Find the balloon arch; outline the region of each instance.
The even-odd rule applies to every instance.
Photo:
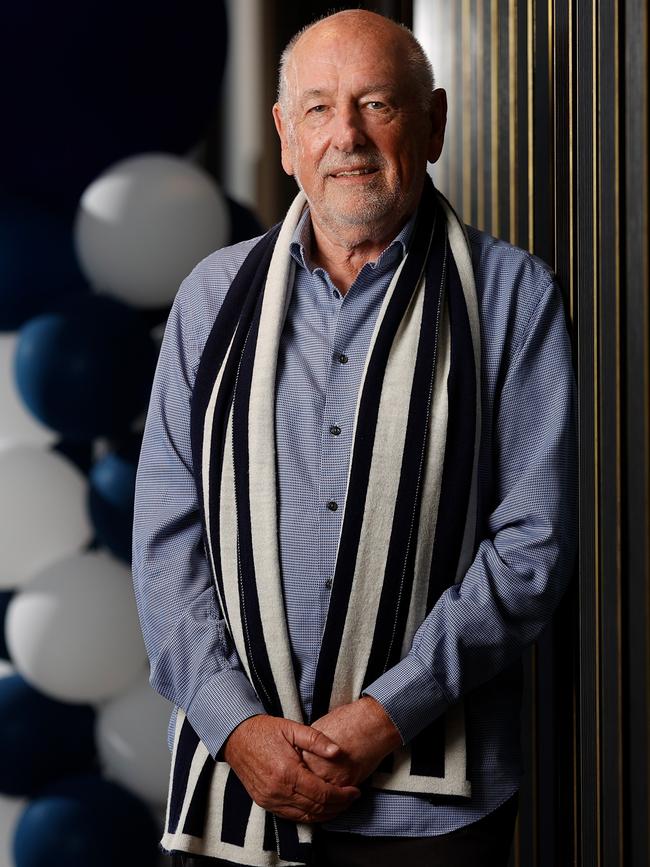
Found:
[[[131,532],[136,465],[162,327],[180,283],[198,261],[217,248],[263,231],[254,214],[227,197],[205,169],[185,156],[209,125],[217,106],[227,40],[224,2],[145,0],[137,4],[113,3],[106,13],[75,0],[63,26],[58,9],[42,2],[8,7],[5,40],[25,76],[8,98],[22,135],[8,138],[0,204],[0,627],[0,867],[107,867],[123,862],[123,840],[129,840],[132,861],[142,867],[157,865],[169,769],[167,733],[171,704],[150,688],[148,663],[137,616],[130,572]],[[32,64],[19,63],[20,46],[29,43]]]

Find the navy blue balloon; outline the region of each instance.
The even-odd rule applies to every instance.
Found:
[[[0,73],[3,83],[3,129],[0,163],[0,187],[57,201],[77,201],[86,186],[108,166],[129,155],[151,151],[165,151],[184,155],[203,135],[212,123],[218,105],[227,44],[227,25],[224,0],[114,0],[90,3],[85,0],[67,0],[64,15],[57,3],[27,1],[4,3],[0,32]]]
[[[70,218],[24,201],[6,198],[0,201],[0,331],[14,331],[30,318],[52,308],[61,296],[72,293],[87,292],[88,288],[75,259]]]
[[[118,449],[105,455],[93,465],[89,477],[89,509],[97,539],[116,556],[127,563],[131,562],[131,543],[134,507],[135,485],[139,447],[130,446]]]
[[[13,590],[4,590],[0,592],[0,658],[10,660],[10,656],[5,637],[5,630],[4,628],[7,608],[14,594]]]
[[[155,867],[159,856],[158,843],[160,832],[148,809],[143,802],[120,785],[97,776],[81,776],[60,781],[44,788],[26,808],[19,819],[14,833],[13,854],[16,867],[117,867]]]
[[[69,440],[80,441],[100,436],[114,436],[123,433],[147,406],[157,353],[156,348],[142,320],[133,309],[108,297],[89,295],[67,304],[57,311],[31,319],[20,331],[15,354],[15,370],[18,390],[27,407],[37,418]]]
[[[229,243],[232,244],[252,238],[257,236],[263,234],[265,230],[256,214],[250,209],[228,196],[226,196],[226,201],[229,211],[231,229]]]
[[[95,711],[90,705],[60,702],[45,695],[28,684],[21,675],[15,674],[0,678],[0,793],[12,796],[30,796],[43,786],[66,775],[93,770],[97,765],[94,731]]]

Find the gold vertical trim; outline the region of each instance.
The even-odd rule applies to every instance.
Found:
[[[474,182],[471,157],[472,135],[472,123],[473,109],[471,96],[472,92],[471,82],[472,66],[473,61],[471,39],[471,0],[462,0],[461,14],[462,76],[462,138],[463,170],[461,174],[463,218],[468,223],[471,219],[471,212],[472,190]]]
[[[557,90],[557,72],[566,60],[568,68],[568,151],[569,173],[568,177],[569,197],[569,280],[568,293],[570,322],[575,322],[573,315],[573,268],[572,247],[573,213],[572,203],[573,175],[572,149],[573,145],[572,52],[572,17],[573,11],[572,0],[568,3],[568,49],[566,58],[560,54],[557,43],[555,23],[556,17],[556,0],[549,0],[549,36],[551,43],[550,52],[553,88],[554,158],[557,153],[558,129]],[[579,775],[579,738],[578,697],[579,634],[571,638],[573,654],[572,660],[571,711],[572,771],[572,823],[573,864],[579,865],[580,841],[580,806],[578,801]],[[555,206],[555,258],[557,267],[559,243],[564,240],[557,237],[557,205],[558,201],[557,172],[557,164],[554,160]]]
[[[527,19],[526,23],[527,33],[527,113],[528,155],[528,249],[534,253],[534,191],[535,187],[534,168],[534,37],[534,21],[535,9],[534,0],[527,0]]]
[[[568,101],[568,122],[569,200],[569,303],[571,321],[575,322],[574,316],[573,249],[573,47],[573,0],[569,0],[568,17]],[[578,708],[579,703],[578,686],[578,675],[580,651],[579,634],[574,641],[576,656],[574,663],[572,691],[573,733],[573,859],[575,866],[579,864],[581,832],[581,815],[578,797],[578,788],[580,784],[580,771],[579,756],[580,738]],[[560,64],[564,58],[560,58]]]
[[[622,378],[621,373],[621,296],[620,215],[620,159],[619,144],[620,124],[618,95],[620,91],[619,20],[619,0],[614,0],[613,28],[614,60],[614,98],[613,102],[614,142],[614,192],[613,215],[615,302],[615,428],[616,514],[616,603],[617,715],[618,789],[620,796],[618,815],[619,864],[624,864],[624,840],[623,803],[624,780],[623,775],[623,681],[622,594],[622,489],[621,470],[622,466],[621,439],[622,410],[621,401]],[[600,170],[602,178],[603,167],[601,160]]]
[[[648,186],[648,22],[648,3],[642,5],[642,20],[640,24],[643,35],[643,46],[642,63],[645,73],[640,77],[644,84],[644,92],[641,102],[642,128],[645,141],[641,149],[643,160],[641,176],[642,237],[646,240],[643,249],[643,322],[645,326],[643,345],[644,363],[643,411],[645,435],[645,508],[647,521],[646,534],[646,576],[645,587],[650,586],[650,559],[648,555],[648,540],[650,536],[650,384],[650,335],[648,331],[650,298],[648,294],[650,290],[648,254],[648,197],[650,193]],[[645,666],[646,678],[645,699],[646,721],[650,715],[650,637],[646,637],[645,648]],[[648,730],[646,779],[650,779],[650,725]],[[650,851],[650,799],[648,799],[648,813],[646,825],[648,835],[647,844]],[[650,624],[650,593],[646,593],[646,622]]]
[[[517,233],[517,197],[516,178],[518,127],[517,92],[517,0],[508,0],[508,34],[509,56],[509,161],[509,194],[510,242],[516,244],[518,240]]]
[[[547,5],[547,50],[548,54],[547,58],[549,73],[549,117],[552,114],[555,107],[555,77],[554,73],[555,61],[555,28],[554,5],[554,0],[548,0]]]
[[[556,165],[557,141],[556,81],[555,40],[554,0],[548,0],[547,5],[548,62],[548,117],[552,125],[553,133],[548,164],[552,175],[552,182],[551,186],[553,197],[552,207],[553,211],[553,268],[557,272],[558,260],[557,229],[557,169]]]
[[[574,14],[575,10],[574,0],[570,0],[568,20],[568,99],[569,161],[569,300],[571,322],[575,321],[574,315],[575,299],[575,256],[574,233],[574,109],[573,105],[574,85],[573,27]]]
[[[452,36],[451,21],[448,4],[443,3],[438,0],[433,0],[436,13],[436,19],[445,23],[441,31],[445,36],[437,41],[440,53],[440,62],[445,84],[452,81],[452,73],[450,47]],[[444,163],[443,168],[444,185],[443,190],[451,202],[455,202],[452,190],[451,159],[450,155],[455,149],[457,143],[452,140],[448,146],[443,151]]]
[[[449,192],[450,198],[455,207],[460,208],[460,194],[458,164],[458,154],[461,145],[460,134],[460,120],[456,109],[458,89],[461,83],[457,81],[456,69],[457,57],[457,4],[454,2],[447,4],[449,15],[449,29],[447,41],[448,45],[448,60],[450,104],[450,115],[452,139],[449,154]]]
[[[477,49],[475,58],[477,83],[477,106],[476,117],[477,127],[476,131],[477,143],[477,225],[482,230],[486,230],[485,219],[485,128],[484,117],[485,113],[484,76],[485,67],[484,48],[484,0],[476,0],[477,4],[476,21],[476,31],[478,35],[476,42]]]
[[[491,72],[490,91],[491,116],[490,120],[491,126],[491,147],[490,151],[491,169],[491,223],[490,230],[493,235],[498,236],[500,229],[499,198],[499,151],[498,146],[499,98],[498,85],[499,61],[498,0],[491,0],[490,19]]]
[[[600,428],[601,408],[600,393],[602,381],[600,360],[602,340],[599,327],[600,313],[600,280],[599,257],[600,249],[599,226],[599,178],[598,169],[600,154],[598,135],[598,120],[597,13],[597,0],[591,0],[592,23],[591,32],[591,89],[592,181],[592,267],[593,347],[594,453],[594,536],[595,622],[595,720],[596,742],[595,749],[596,777],[595,781],[596,797],[596,867],[602,863],[602,773],[601,754],[602,746],[601,701],[602,680],[600,666],[602,658],[601,633],[601,602],[602,582],[600,548],[601,527],[600,498],[600,455],[601,441]]]
[[[435,88],[444,87],[449,95],[450,70],[449,66],[448,45],[451,38],[448,19],[446,12],[447,7],[438,0],[430,0],[433,10],[433,19],[439,23],[439,33],[433,44],[429,58],[433,67]],[[453,202],[453,195],[450,188],[451,186],[449,166],[450,160],[450,154],[454,146],[453,138],[450,133],[452,120],[449,116],[445,133],[445,142],[441,155],[435,165],[434,172],[437,187]]]

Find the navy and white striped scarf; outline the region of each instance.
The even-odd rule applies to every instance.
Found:
[[[250,252],[231,285],[202,353],[193,392],[191,419],[193,463],[203,522],[205,547],[226,624],[245,671],[267,713],[308,724],[339,705],[358,699],[362,690],[408,653],[414,634],[445,588],[462,578],[475,553],[478,454],[480,438],[480,339],[477,301],[468,244],[462,222],[427,177],[409,249],[387,289],[370,344],[358,396],[343,518],[329,607],[316,672],[311,720],[304,720],[292,662],[284,607],[279,556],[275,440],[275,388],[278,348],[293,285],[293,260],[288,247],[307,200],[299,193],[282,224],[271,229]],[[255,804],[227,762],[214,760],[194,731],[182,708],[177,710],[165,826],[160,848],[214,858],[214,863],[265,866],[310,863],[312,825],[279,818]],[[472,784],[467,780],[464,708],[460,701],[408,743],[387,756],[365,784],[382,790],[470,797]]]

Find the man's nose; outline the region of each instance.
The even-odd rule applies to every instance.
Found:
[[[332,139],[332,143],[340,150],[344,152],[351,152],[357,147],[365,145],[366,139],[363,129],[362,117],[356,108],[348,107],[337,110],[334,121],[334,129]]]

